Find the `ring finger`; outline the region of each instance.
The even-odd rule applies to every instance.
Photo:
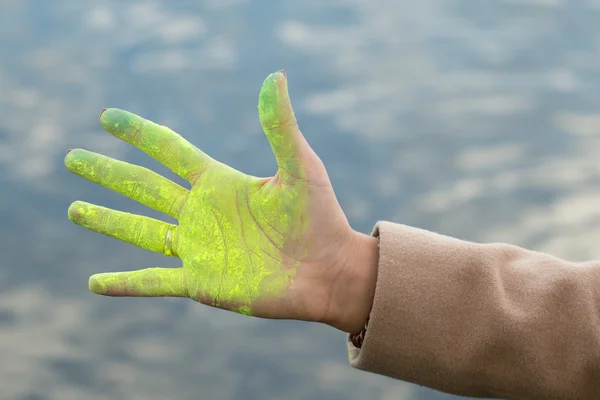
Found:
[[[78,225],[96,232],[134,245],[142,248],[169,256],[177,256],[171,245],[175,240],[177,226],[151,218],[114,210],[80,201],[76,201],[69,206],[68,215],[70,220]]]
[[[69,171],[86,179],[100,185],[122,194],[153,209],[171,216],[177,219],[184,201],[189,191],[176,183],[146,168],[121,161],[96,153],[80,149],[74,149],[68,153],[65,159],[65,165]]]

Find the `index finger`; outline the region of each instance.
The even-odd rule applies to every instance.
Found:
[[[104,129],[112,135],[137,147],[181,177],[193,183],[212,159],[181,136],[167,127],[160,125],[130,112],[114,108],[110,108],[102,111],[100,115],[100,121]]]

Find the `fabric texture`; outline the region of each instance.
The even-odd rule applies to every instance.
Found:
[[[600,399],[600,261],[575,263],[508,244],[482,244],[469,242],[412,227],[380,220],[371,234],[379,239],[379,259],[375,297],[367,328],[360,349],[347,337],[351,365],[356,368],[462,396],[518,400],[541,399]]]

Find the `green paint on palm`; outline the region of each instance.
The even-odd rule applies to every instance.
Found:
[[[255,301],[282,296],[293,281],[297,267],[305,254],[303,245],[308,223],[308,187],[300,155],[300,135],[289,99],[285,74],[281,71],[270,75],[262,85],[258,106],[261,123],[276,157],[279,168],[277,175],[270,179],[248,176],[211,158],[171,130],[128,112],[116,109],[105,110],[99,118],[105,129],[115,136],[136,146],[190,182],[191,190],[186,189],[147,169],[83,150],[73,150],[67,156],[64,162],[70,171],[177,219],[177,226],[147,217],[125,213],[82,202],[74,202],[69,209],[69,218],[78,225],[150,250],[181,258],[184,266],[175,269],[153,268],[138,271],[97,274],[90,278],[90,289],[95,293],[116,296],[170,296],[189,297],[203,303],[251,315]]]

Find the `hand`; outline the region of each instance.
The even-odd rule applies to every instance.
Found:
[[[261,124],[277,160],[278,172],[268,179],[249,176],[211,158],[172,130],[122,110],[109,108],[101,113],[100,122],[109,133],[137,147],[189,182],[192,189],[187,189],[145,168],[80,149],[69,151],[64,164],[73,173],[131,198],[151,208],[176,218],[180,224],[175,225],[143,216],[121,212],[79,201],[73,203],[68,210],[69,219],[78,225],[149,250],[181,258],[182,268],[152,268],[135,271],[97,274],[90,277],[89,286],[94,293],[110,296],[163,296],[188,297],[201,303],[257,317],[294,319],[323,322],[348,332],[359,332],[370,311],[375,282],[374,264],[377,250],[375,240],[352,230],[337,200],[322,162],[310,147],[299,130],[289,99],[285,73],[279,71],[269,76],[262,85],[258,107]]]

